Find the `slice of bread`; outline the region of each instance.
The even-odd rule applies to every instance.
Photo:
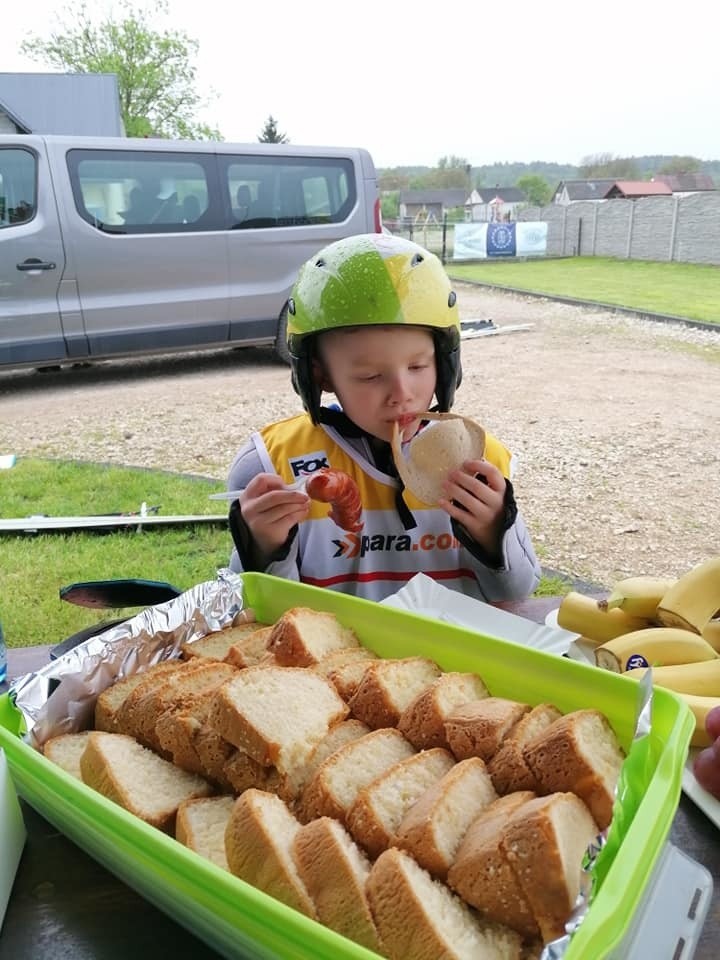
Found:
[[[182,770],[126,735],[94,731],[89,734],[86,747],[80,759],[82,778],[85,783],[148,823],[174,834],[176,812],[181,802],[196,797],[208,796],[213,792],[211,786],[205,779]]]
[[[382,853],[372,868],[366,886],[368,899],[385,955],[391,960],[471,960],[521,960],[521,939],[518,934],[499,925],[484,922],[442,883],[434,879],[405,852],[392,848]]]
[[[240,794],[252,788],[274,793],[279,793],[280,776],[275,767],[269,767],[260,764],[243,751],[233,747],[233,751],[222,766],[222,778],[236,794]]]
[[[231,646],[240,641],[249,634],[258,630],[267,625],[253,620],[244,622],[208,634],[195,640],[184,642],[181,646],[181,656],[185,659],[190,659],[194,657],[199,657],[213,660],[224,661]]]
[[[461,843],[447,876],[448,885],[467,903],[476,908],[487,919],[507,925],[525,937],[538,937],[540,930],[533,912],[502,847],[502,833],[506,824],[515,813],[522,815],[522,811],[535,796],[530,792],[518,792],[498,799],[485,808],[469,827]]]
[[[444,726],[445,722],[454,710],[466,703],[479,700],[489,696],[489,692],[481,679],[473,673],[448,672],[442,674],[419,694],[405,709],[399,719],[398,728],[411,743],[419,750],[435,747],[449,748]]]
[[[46,741],[43,747],[44,756],[76,778],[82,780],[80,761],[82,754],[86,748],[89,731],[85,731],[59,735]]]
[[[316,664],[309,668],[318,673],[329,678],[332,671],[345,665],[355,660],[363,660],[378,659],[377,655],[370,650],[362,646],[347,647],[335,650],[323,656]]]
[[[414,748],[396,729],[384,727],[352,741],[334,752],[318,766],[303,793],[298,805],[299,815],[305,822],[321,816],[333,817],[345,823],[346,814],[361,789],[394,764],[415,754]]]
[[[455,757],[459,760],[474,756],[479,757],[487,763],[494,756],[503,740],[530,709],[529,705],[498,697],[487,697],[463,705],[455,709],[449,716],[444,725],[449,746]]]
[[[316,919],[316,913],[312,900],[301,878],[292,855],[293,844],[300,825],[283,801],[274,794],[250,788],[236,800],[226,827],[225,846],[229,867],[232,873],[290,907]]]
[[[316,745],[305,763],[290,771],[281,779],[278,789],[279,795],[288,802],[294,801],[300,797],[305,786],[310,780],[321,763],[342,746],[353,741],[370,732],[370,728],[357,719],[349,719],[340,722],[331,727],[328,732]]]
[[[445,775],[427,790],[407,811],[396,832],[395,844],[410,853],[420,865],[438,879],[446,880],[448,870],[456,855],[460,844],[469,826],[490,803],[498,798],[484,763],[480,758],[469,758],[455,764]]]
[[[235,800],[232,796],[219,796],[185,801],[178,807],[176,821],[175,836],[178,841],[224,869],[229,870],[225,849],[225,832]]]
[[[488,769],[497,793],[501,795],[521,790],[531,790],[537,793],[545,792],[528,766],[523,755],[524,746],[541,733],[562,716],[561,712],[552,704],[544,703],[533,708],[521,718],[517,724],[503,740],[498,749],[488,764]]]
[[[179,710],[191,702],[216,690],[237,672],[235,668],[225,663],[194,658],[187,669],[171,673],[163,683],[155,686],[139,703],[135,714],[137,731],[135,735],[140,742],[159,753],[163,752],[156,728],[160,716],[168,710]],[[170,759],[170,754],[166,754],[166,758]]]
[[[572,793],[556,793],[527,802],[508,822],[503,829],[501,845],[539,925],[542,938],[546,943],[565,935],[565,926],[579,893],[583,858],[588,846],[600,832],[585,803]]]
[[[346,821],[348,829],[357,843],[374,859],[394,842],[396,832],[406,812],[425,792],[452,768],[455,761],[449,752],[441,748],[433,748],[416,754],[391,766],[360,791],[347,813]]]
[[[359,647],[359,641],[353,630],[342,625],[334,614],[303,607],[295,607],[285,612],[275,623],[268,639],[267,647],[279,664],[286,666],[309,666],[314,665],[330,652],[341,649]]]
[[[240,669],[257,665],[261,663],[275,662],[274,657],[268,652],[267,643],[273,628],[270,624],[259,628],[256,624],[254,629],[245,632],[229,647],[224,661]]]
[[[624,757],[624,753],[607,718],[598,710],[587,709],[567,713],[524,747],[522,755],[546,793],[572,791],[585,801],[599,827],[604,830],[611,821],[617,781]]]
[[[194,772],[205,776],[208,772],[201,762],[195,743],[198,732],[209,717],[213,693],[208,693],[179,706],[171,706],[159,717],[154,729],[161,748],[161,754],[170,758],[174,764],[190,772]]]
[[[374,729],[396,726],[403,711],[414,698],[441,674],[440,668],[430,659],[419,657],[397,659],[379,659],[369,664],[356,691],[349,702],[352,715]]]
[[[143,673],[143,679],[133,684],[130,690],[117,707],[114,718],[114,728],[111,732],[117,732],[136,738],[140,728],[140,714],[142,710],[145,698],[166,681],[171,674],[182,674],[193,671],[198,663],[178,660],[172,660],[157,664]]]
[[[326,675],[335,687],[342,699],[348,702],[354,695],[362,681],[368,667],[378,659],[376,658],[354,658],[348,660],[344,663],[336,666],[329,670]]]
[[[370,871],[370,862],[341,824],[330,817],[321,817],[301,827],[295,835],[292,852],[300,875],[315,905],[319,921],[336,932],[377,953],[382,953],[377,933],[365,892],[365,884]]]
[[[96,701],[94,716],[94,730],[109,732],[121,732],[118,727],[120,711],[129,695],[137,686],[151,682],[164,673],[178,669],[181,665],[181,661],[175,660],[165,660],[113,683],[100,693]]]
[[[348,712],[348,707],[328,680],[310,671],[294,668],[268,665],[245,668],[220,687],[214,699],[210,723],[220,735],[263,765],[275,766],[282,775],[305,763],[317,743],[325,736],[332,725],[344,719]]]
[[[228,761],[235,753],[237,748],[218,733],[208,720],[202,723],[193,738],[192,744],[198,756],[203,775],[221,788],[229,790],[232,788],[225,772],[225,766]],[[214,695],[211,699],[210,712],[213,708]]]

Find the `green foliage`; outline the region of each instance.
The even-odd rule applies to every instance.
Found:
[[[169,528],[130,528],[117,532],[0,534],[0,548],[3,557],[0,596],[0,616],[10,646],[57,643],[79,630],[110,619],[133,615],[137,610],[94,610],[60,601],[58,589],[72,583],[92,580],[134,578],[166,581],[182,590],[215,577],[218,569],[228,564],[232,544],[227,525],[220,522]],[[138,511],[142,502],[160,506],[159,515],[222,515],[228,504],[209,502],[208,494],[222,490],[222,483],[160,472],[81,463],[20,459],[15,467],[0,474],[3,517],[86,515]]]
[[[549,203],[553,191],[546,179],[538,175],[533,175],[529,174],[518,179],[516,186],[523,191],[529,204],[537,206],[543,206]]]
[[[258,138],[258,142],[263,143],[290,143],[289,138],[283,133],[279,133],[277,129],[277,122],[270,114],[265,123],[263,130]]]
[[[639,166],[634,158],[625,158],[615,157],[607,153],[588,156],[582,159],[579,171],[579,178],[605,178],[637,181],[642,178]]]
[[[659,166],[657,170],[658,173],[673,175],[696,173],[701,171],[701,161],[696,158],[688,156],[678,156],[670,159]]]
[[[381,196],[381,213],[384,220],[394,220],[398,218],[399,214],[399,191],[384,192]]]
[[[146,12],[127,0],[121,0],[118,20],[109,15],[96,21],[85,2],[64,9],[66,18],[48,38],[30,36],[21,46],[21,51],[63,71],[82,73],[111,73],[117,75],[121,113],[127,137],[152,136],[195,140],[221,139],[220,132],[195,120],[196,112],[205,105],[194,89],[196,72],[191,59],[197,54],[198,44],[182,31],[170,30],[160,33],[148,25]],[[157,0],[154,12],[170,16],[167,0]]]
[[[615,305],[667,315],[718,323],[718,287],[720,268],[709,265],[670,263],[585,257],[521,261],[489,261],[479,264],[447,264],[452,278],[478,281],[527,291]]]

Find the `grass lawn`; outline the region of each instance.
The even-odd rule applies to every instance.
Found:
[[[460,280],[472,280],[532,292],[611,304],[656,313],[720,324],[720,266],[577,257],[564,259],[530,260],[521,262],[496,260],[479,263],[447,262],[446,268],[451,277]]]
[[[97,580],[141,579],[165,582],[183,590],[216,577],[217,570],[228,565],[232,542],[226,523],[140,529],[133,527],[115,532],[0,534],[0,616],[8,645],[16,647],[58,643],[78,631],[104,621],[131,616],[141,609],[93,609],[72,604],[58,598],[60,588],[75,583]],[[158,515],[223,514],[228,504],[208,501],[208,494],[224,489],[219,482],[154,471],[72,462],[20,459],[12,469],[0,471],[0,485],[3,519],[36,515],[71,516],[137,511],[142,502],[162,507]],[[571,586],[561,577],[551,575],[544,577],[536,593],[550,596],[567,593]]]
[[[218,569],[228,564],[232,541],[226,524],[210,523],[139,530],[135,527],[115,532],[0,534],[0,615],[9,647],[56,643],[80,630],[106,620],[129,616],[139,610],[90,609],[60,600],[59,588],[78,582],[111,579],[143,579],[167,582],[181,590],[215,578]],[[20,459],[12,469],[0,471],[2,518],[37,516],[73,516],[138,511],[143,500],[150,506],[159,505],[159,516],[223,514],[228,504],[208,501],[208,494],[224,489],[222,483],[154,471],[71,462]]]

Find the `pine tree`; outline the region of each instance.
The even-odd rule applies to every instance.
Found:
[[[277,129],[277,122],[270,114],[261,133],[258,138],[258,142],[263,143],[290,143],[289,139],[285,133],[279,133]]]

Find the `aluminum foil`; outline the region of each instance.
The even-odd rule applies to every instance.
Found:
[[[27,726],[27,742],[39,749],[51,737],[88,728],[92,722],[97,696],[111,684],[161,661],[179,656],[181,645],[232,624],[243,612],[242,578],[228,569],[220,569],[215,580],[199,584],[169,601],[149,607],[133,617],[85,641],[38,671],[19,678],[11,685],[10,696],[23,715]]]

